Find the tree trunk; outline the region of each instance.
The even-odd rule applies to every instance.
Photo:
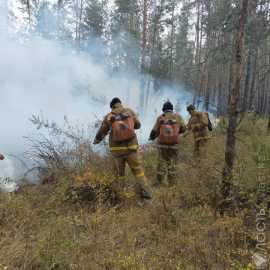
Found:
[[[133,58],[133,48],[134,30],[134,14],[135,4],[135,0],[132,0],[132,8],[130,17],[130,21],[129,38],[129,47],[128,64],[128,73],[129,78],[132,74]],[[132,83],[130,79],[128,83],[127,94],[127,106],[129,106],[130,94],[131,83]]]
[[[234,78],[232,86],[231,95],[229,115],[229,125],[227,129],[227,136],[225,158],[225,165],[223,171],[223,177],[222,194],[225,201],[229,197],[232,178],[233,178],[233,173],[235,154],[235,138],[237,123],[237,112],[238,98],[241,86],[242,66],[243,52],[245,40],[245,30],[248,14],[248,4],[249,0],[241,0],[242,6],[241,11],[239,15],[239,19],[238,23],[237,32],[236,46],[237,50],[235,57],[234,70]],[[226,204],[224,207],[228,206]]]
[[[210,93],[212,82],[213,65],[215,55],[215,51],[214,53],[213,51],[210,63],[210,73],[209,71],[207,80],[206,89],[206,111],[210,110],[209,109]],[[214,31],[213,35],[212,48],[214,51],[216,44],[216,34]]]
[[[257,76],[256,82],[255,91],[257,90],[256,94],[257,94],[256,106],[256,110],[259,110],[259,106],[261,98],[261,86],[262,88],[261,81],[261,55],[260,46],[258,49],[258,57],[257,64],[258,66],[256,74],[257,75],[256,78]]]
[[[155,0],[154,5],[155,14],[154,17],[153,36],[151,52],[150,61],[150,69],[149,67],[150,75],[155,68],[154,59],[155,61],[155,48],[156,44],[157,28],[157,22],[156,5],[156,0]],[[145,114],[147,111],[148,103],[150,90],[151,80],[151,76],[148,75],[147,91],[146,95],[145,110]]]
[[[173,0],[173,5],[172,9],[173,7],[172,14],[172,23],[171,36],[171,40],[170,57],[170,82],[172,82],[173,78],[173,73],[174,69],[173,64],[173,55],[174,39],[174,17],[175,5],[175,1]]]
[[[264,104],[264,114],[266,114],[267,109],[267,105],[269,107],[270,94],[269,91],[266,90],[266,96]],[[266,89],[270,89],[270,73],[268,72],[266,80],[266,86],[265,84]],[[270,67],[270,56],[268,56],[268,58],[267,62]],[[270,114],[270,111],[269,112]]]
[[[194,88],[197,92],[198,88],[199,73],[200,67],[199,68],[200,58],[200,0],[198,1],[197,14],[196,32],[195,38],[196,54],[195,60],[196,76],[195,81]]]
[[[254,62],[253,67],[253,72],[251,86],[250,91],[250,95],[251,97],[249,101],[248,102],[249,108],[250,110],[253,105],[254,99],[254,94],[253,94],[255,91],[254,87],[255,87],[256,78],[257,66],[258,52],[258,48],[257,46],[256,50]]]
[[[270,111],[269,109],[269,113],[268,126],[268,133],[270,133]]]
[[[263,89],[262,92],[261,98],[259,102],[260,102],[259,104],[259,108],[258,108],[260,112],[260,114],[263,114],[264,112],[264,105],[267,97],[266,93],[267,91],[267,87],[266,89],[267,84],[265,80],[262,86]],[[264,67],[264,71],[263,73],[264,75],[266,71],[267,73],[267,67],[266,69],[267,63],[267,54],[265,50],[265,56],[263,60]],[[267,49],[267,45],[265,45],[266,47]],[[267,80],[267,75],[266,78]]]
[[[191,72],[194,66],[194,57],[195,45],[196,47],[195,42],[192,49],[192,53],[191,58],[188,64],[189,68],[188,67],[187,77],[187,81],[189,81],[191,76]],[[193,83],[193,88],[195,87]],[[195,92],[195,96],[196,94],[198,92]]]
[[[142,54],[141,71],[140,90],[140,96],[139,113],[142,117],[144,115],[145,97],[145,90],[146,72],[146,47],[147,29],[147,0],[144,0],[143,22],[143,33],[142,50]]]
[[[250,72],[251,68],[251,63],[252,49],[250,45],[248,56],[247,63],[247,72],[245,80],[244,92],[243,96],[242,111],[244,111],[246,110],[248,97],[249,91]]]
[[[233,81],[233,67],[234,51],[234,46],[232,46],[231,59],[230,64],[231,62],[230,67],[228,82],[228,87],[231,87],[229,86],[232,85]],[[229,106],[231,98],[231,89],[229,88],[228,91],[229,89],[227,99],[228,100],[226,105],[228,105]],[[227,108],[226,107],[225,112],[227,112]]]
[[[180,71],[181,69],[180,74],[180,78],[183,85],[185,87],[187,80],[186,76],[187,64],[186,59],[187,51],[188,35],[186,35],[185,38],[185,42],[183,47],[182,56],[181,66]]]

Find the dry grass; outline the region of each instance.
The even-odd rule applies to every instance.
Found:
[[[254,126],[247,122],[242,123],[237,146],[237,156],[232,197],[234,210],[221,218],[216,208],[220,202],[221,171],[223,167],[225,135],[221,128],[216,130],[210,143],[208,157],[199,166],[194,166],[191,155],[193,142],[191,137],[182,142],[179,167],[180,176],[176,187],[170,187],[165,184],[159,188],[151,187],[155,177],[156,155],[155,149],[145,152],[143,161],[153,196],[153,200],[141,206],[127,193],[122,191],[117,182],[110,174],[111,166],[108,157],[91,160],[91,167],[83,165],[71,169],[54,166],[54,181],[35,187],[23,187],[19,192],[2,194],[0,201],[0,269],[23,269],[30,270],[39,269],[120,270],[141,270],[145,269],[158,270],[191,269],[212,270],[253,269],[249,248],[253,249],[256,244],[255,238],[256,228],[256,211],[259,206],[267,209],[268,197],[258,206],[256,171],[256,155],[265,154],[265,150],[270,148],[269,138],[265,131],[266,124],[262,119]],[[269,243],[270,237],[268,232],[267,237]]]

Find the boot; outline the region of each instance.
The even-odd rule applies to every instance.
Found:
[[[148,200],[152,199],[152,198],[148,192],[146,191],[148,190],[142,189],[141,192],[141,198]]]

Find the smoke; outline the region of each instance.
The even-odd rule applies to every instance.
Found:
[[[9,181],[11,180],[7,178],[9,177],[2,177],[4,176],[11,175],[11,176],[15,175],[15,168],[13,163],[11,159],[7,157],[6,159],[5,157],[5,166],[0,166],[0,188],[8,191],[12,191],[17,188],[17,184],[15,182]]]
[[[6,22],[6,16],[7,6],[7,2],[3,0],[0,0],[0,36],[2,32],[3,33],[4,33],[6,29],[5,30]]]
[[[42,39],[33,40],[29,45],[19,44],[7,39],[1,38],[0,43],[0,93],[1,97],[0,112],[1,117],[0,124],[1,139],[0,152],[6,155],[6,159],[0,163],[0,176],[3,180],[7,177],[15,179],[22,169],[8,153],[18,155],[29,148],[23,136],[37,132],[36,127],[28,120],[33,115],[39,115],[41,110],[46,118],[61,124],[65,115],[71,124],[75,124],[78,120],[83,123],[96,120],[96,116],[100,119],[110,111],[109,104],[110,100],[117,96],[121,99],[124,106],[127,102],[127,90],[130,85],[130,96],[129,107],[138,113],[139,97],[139,81],[135,78],[131,80],[131,76],[127,78],[119,75],[111,75],[107,70],[93,61],[83,59],[75,55],[70,50],[65,50],[58,44]],[[141,144],[146,141],[157,117],[161,112],[163,102],[169,99],[179,110],[185,120],[187,118],[186,107],[187,102],[191,100],[191,96],[179,87],[174,88],[163,88],[157,97],[151,89],[150,93],[146,117],[142,121],[142,129],[137,133]]]

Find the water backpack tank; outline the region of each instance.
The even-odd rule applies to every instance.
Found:
[[[172,119],[169,119],[164,118],[160,119],[160,127],[159,142],[162,144],[169,144],[167,145],[173,144],[177,144],[179,141],[178,132],[179,134],[179,129],[176,121]]]
[[[136,135],[134,128],[134,122],[132,116],[128,113],[122,113],[124,114],[117,115],[113,115],[110,117],[112,128],[114,142],[123,142],[131,139],[135,137]]]

